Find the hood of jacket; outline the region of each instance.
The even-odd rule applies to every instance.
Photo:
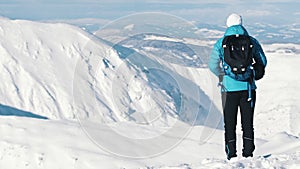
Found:
[[[224,36],[237,35],[235,34],[244,35],[249,35],[246,29],[241,25],[233,25],[235,26],[228,27],[225,32]]]

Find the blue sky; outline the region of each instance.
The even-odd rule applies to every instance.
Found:
[[[226,16],[232,12],[240,13],[243,17],[246,24],[249,24],[257,22],[261,23],[280,24],[287,24],[300,23],[300,12],[299,8],[300,4],[297,0],[254,0],[250,1],[242,0],[210,0],[208,1],[200,0],[120,0],[0,0],[0,15],[13,19],[42,20],[62,20],[86,18],[96,18],[110,20],[114,20],[127,15],[139,12],[164,12],[178,16],[191,21],[196,21],[202,23],[214,24],[218,25],[225,23]]]

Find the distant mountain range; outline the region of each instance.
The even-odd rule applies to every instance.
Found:
[[[278,43],[293,43],[300,44],[300,24],[296,23],[291,25],[273,25],[265,23],[255,23],[254,25],[250,25],[246,24],[245,27],[248,31],[249,34],[253,36],[259,40],[263,43],[267,44]],[[90,24],[84,23],[78,23],[74,22],[71,24],[73,24],[82,28],[91,33],[96,31],[102,28],[103,25],[101,25],[98,23],[88,23]],[[221,25],[214,25],[199,23],[194,24],[200,29],[207,29],[213,31],[217,31],[221,33],[225,31],[226,27]],[[207,38],[210,39],[215,39],[208,35]],[[205,38],[205,36],[202,37]]]

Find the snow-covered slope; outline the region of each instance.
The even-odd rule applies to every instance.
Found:
[[[106,44],[101,40],[93,38],[88,34],[78,28],[63,24],[55,24],[37,23],[29,21],[1,19],[0,32],[1,44],[0,48],[1,56],[1,94],[0,101],[3,106],[8,106],[16,109],[33,113],[52,119],[75,119],[75,112],[83,119],[112,122],[119,121],[139,121],[143,123],[148,123],[150,117],[143,116],[151,109],[156,111],[159,116],[156,122],[164,125],[169,118],[178,118],[191,124],[197,113],[207,114],[210,104],[199,102],[197,96],[209,101],[207,94],[198,88],[198,82],[181,74],[170,65],[167,70],[157,70],[161,67],[166,67],[164,62],[159,63],[147,56],[138,54],[125,47],[117,49]],[[207,74],[208,70],[200,71],[189,70],[184,68],[180,71],[188,75],[193,73],[195,77]],[[181,54],[195,64],[195,54],[183,51],[177,51],[177,56]],[[131,60],[119,52],[129,51],[135,58]],[[178,85],[191,87],[182,91]],[[187,110],[191,107],[200,107],[200,110]],[[170,100],[162,105],[161,100]],[[179,48],[185,44],[181,43],[175,47]],[[185,111],[181,111],[182,106],[186,106]],[[196,123],[202,123],[201,119],[197,119]],[[188,104],[193,104],[199,106],[192,106]]]
[[[1,104],[7,106],[41,115],[53,119],[69,119],[74,118],[74,107],[72,104],[72,81],[76,62],[80,55],[80,50],[89,39],[83,33],[74,27],[63,24],[51,24],[37,23],[29,21],[0,19],[0,44],[1,61],[0,65],[1,73],[1,95],[0,100]]]
[[[253,159],[242,159],[235,163],[226,161],[223,149],[223,131],[218,129],[206,144],[199,144],[199,134],[204,128],[200,126],[194,127],[193,130],[180,144],[170,151],[162,155],[151,158],[139,159],[121,158],[104,151],[95,145],[84,133],[78,123],[62,121],[46,121],[35,119],[28,120],[22,117],[1,117],[0,122],[1,133],[0,148],[0,168],[11,169],[51,169],[55,168],[68,169],[80,169],[84,168],[93,169],[114,169],[118,168],[127,169],[135,169],[139,168],[146,169],[150,168],[157,169],[185,169],[190,168],[194,169],[217,168],[269,168],[273,167],[278,168],[296,168],[300,166],[299,139],[284,132],[276,134],[268,138],[268,141],[256,139],[257,149],[263,153],[274,153],[267,159],[255,156]],[[111,134],[106,126],[98,126],[102,129],[99,135],[107,135]],[[124,142],[123,146],[129,147],[133,150],[137,149],[134,144]],[[127,124],[123,129],[127,131],[132,131],[132,126]],[[115,146],[119,146],[112,140],[106,140],[106,142]],[[159,144],[152,144],[151,147],[159,146]],[[171,137],[172,140],[176,140],[176,137]]]
[[[240,160],[234,163],[226,161],[224,152],[222,123],[218,124],[221,116],[218,110],[220,101],[214,92],[218,92],[214,78],[205,66],[185,44],[210,46],[211,42],[203,42],[196,39],[177,39],[154,35],[139,35],[114,46],[100,39],[96,39],[79,28],[64,24],[50,24],[16,20],[0,19],[0,127],[0,168],[11,169],[17,168],[42,169],[62,168],[66,169],[97,168],[113,169],[118,168],[177,168],[182,169],[193,168],[296,168],[300,166],[300,126],[298,122],[300,118],[300,109],[298,105],[300,96],[300,81],[297,68],[300,62],[299,45],[291,44],[281,44],[263,45],[269,62],[265,78],[258,82],[257,99],[255,118],[256,151],[253,159]],[[174,55],[177,59],[167,62],[171,58],[155,59],[154,55],[161,55],[159,47],[170,55]],[[178,129],[191,129],[183,133],[179,130],[174,132],[165,132],[171,128]],[[238,148],[241,149],[241,131],[238,130],[239,137]],[[267,159],[257,156],[272,153],[272,156]],[[147,147],[140,145],[147,139],[151,140]],[[118,135],[131,138],[120,142]],[[163,150],[155,155],[146,153],[157,150]],[[99,145],[93,144],[98,138],[103,142]],[[93,137],[85,135],[87,131],[94,133]],[[175,143],[164,150],[163,145]],[[81,123],[76,121],[76,113],[81,121]],[[137,159],[146,155],[153,157]],[[130,45],[135,45],[134,50],[130,49]],[[121,158],[126,155],[133,158]],[[140,43],[136,40],[147,40]],[[216,99],[214,104],[211,100]],[[195,125],[192,129],[191,124]]]

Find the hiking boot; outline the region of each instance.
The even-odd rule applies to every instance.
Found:
[[[253,154],[251,153],[247,154],[249,153],[242,153],[242,156],[246,158],[251,157],[253,157]]]
[[[231,160],[232,158],[236,159],[238,159],[234,157],[237,157],[237,154],[233,154],[231,155],[227,155],[227,159],[231,161],[233,160]],[[234,159],[234,161],[235,161],[235,160]]]

